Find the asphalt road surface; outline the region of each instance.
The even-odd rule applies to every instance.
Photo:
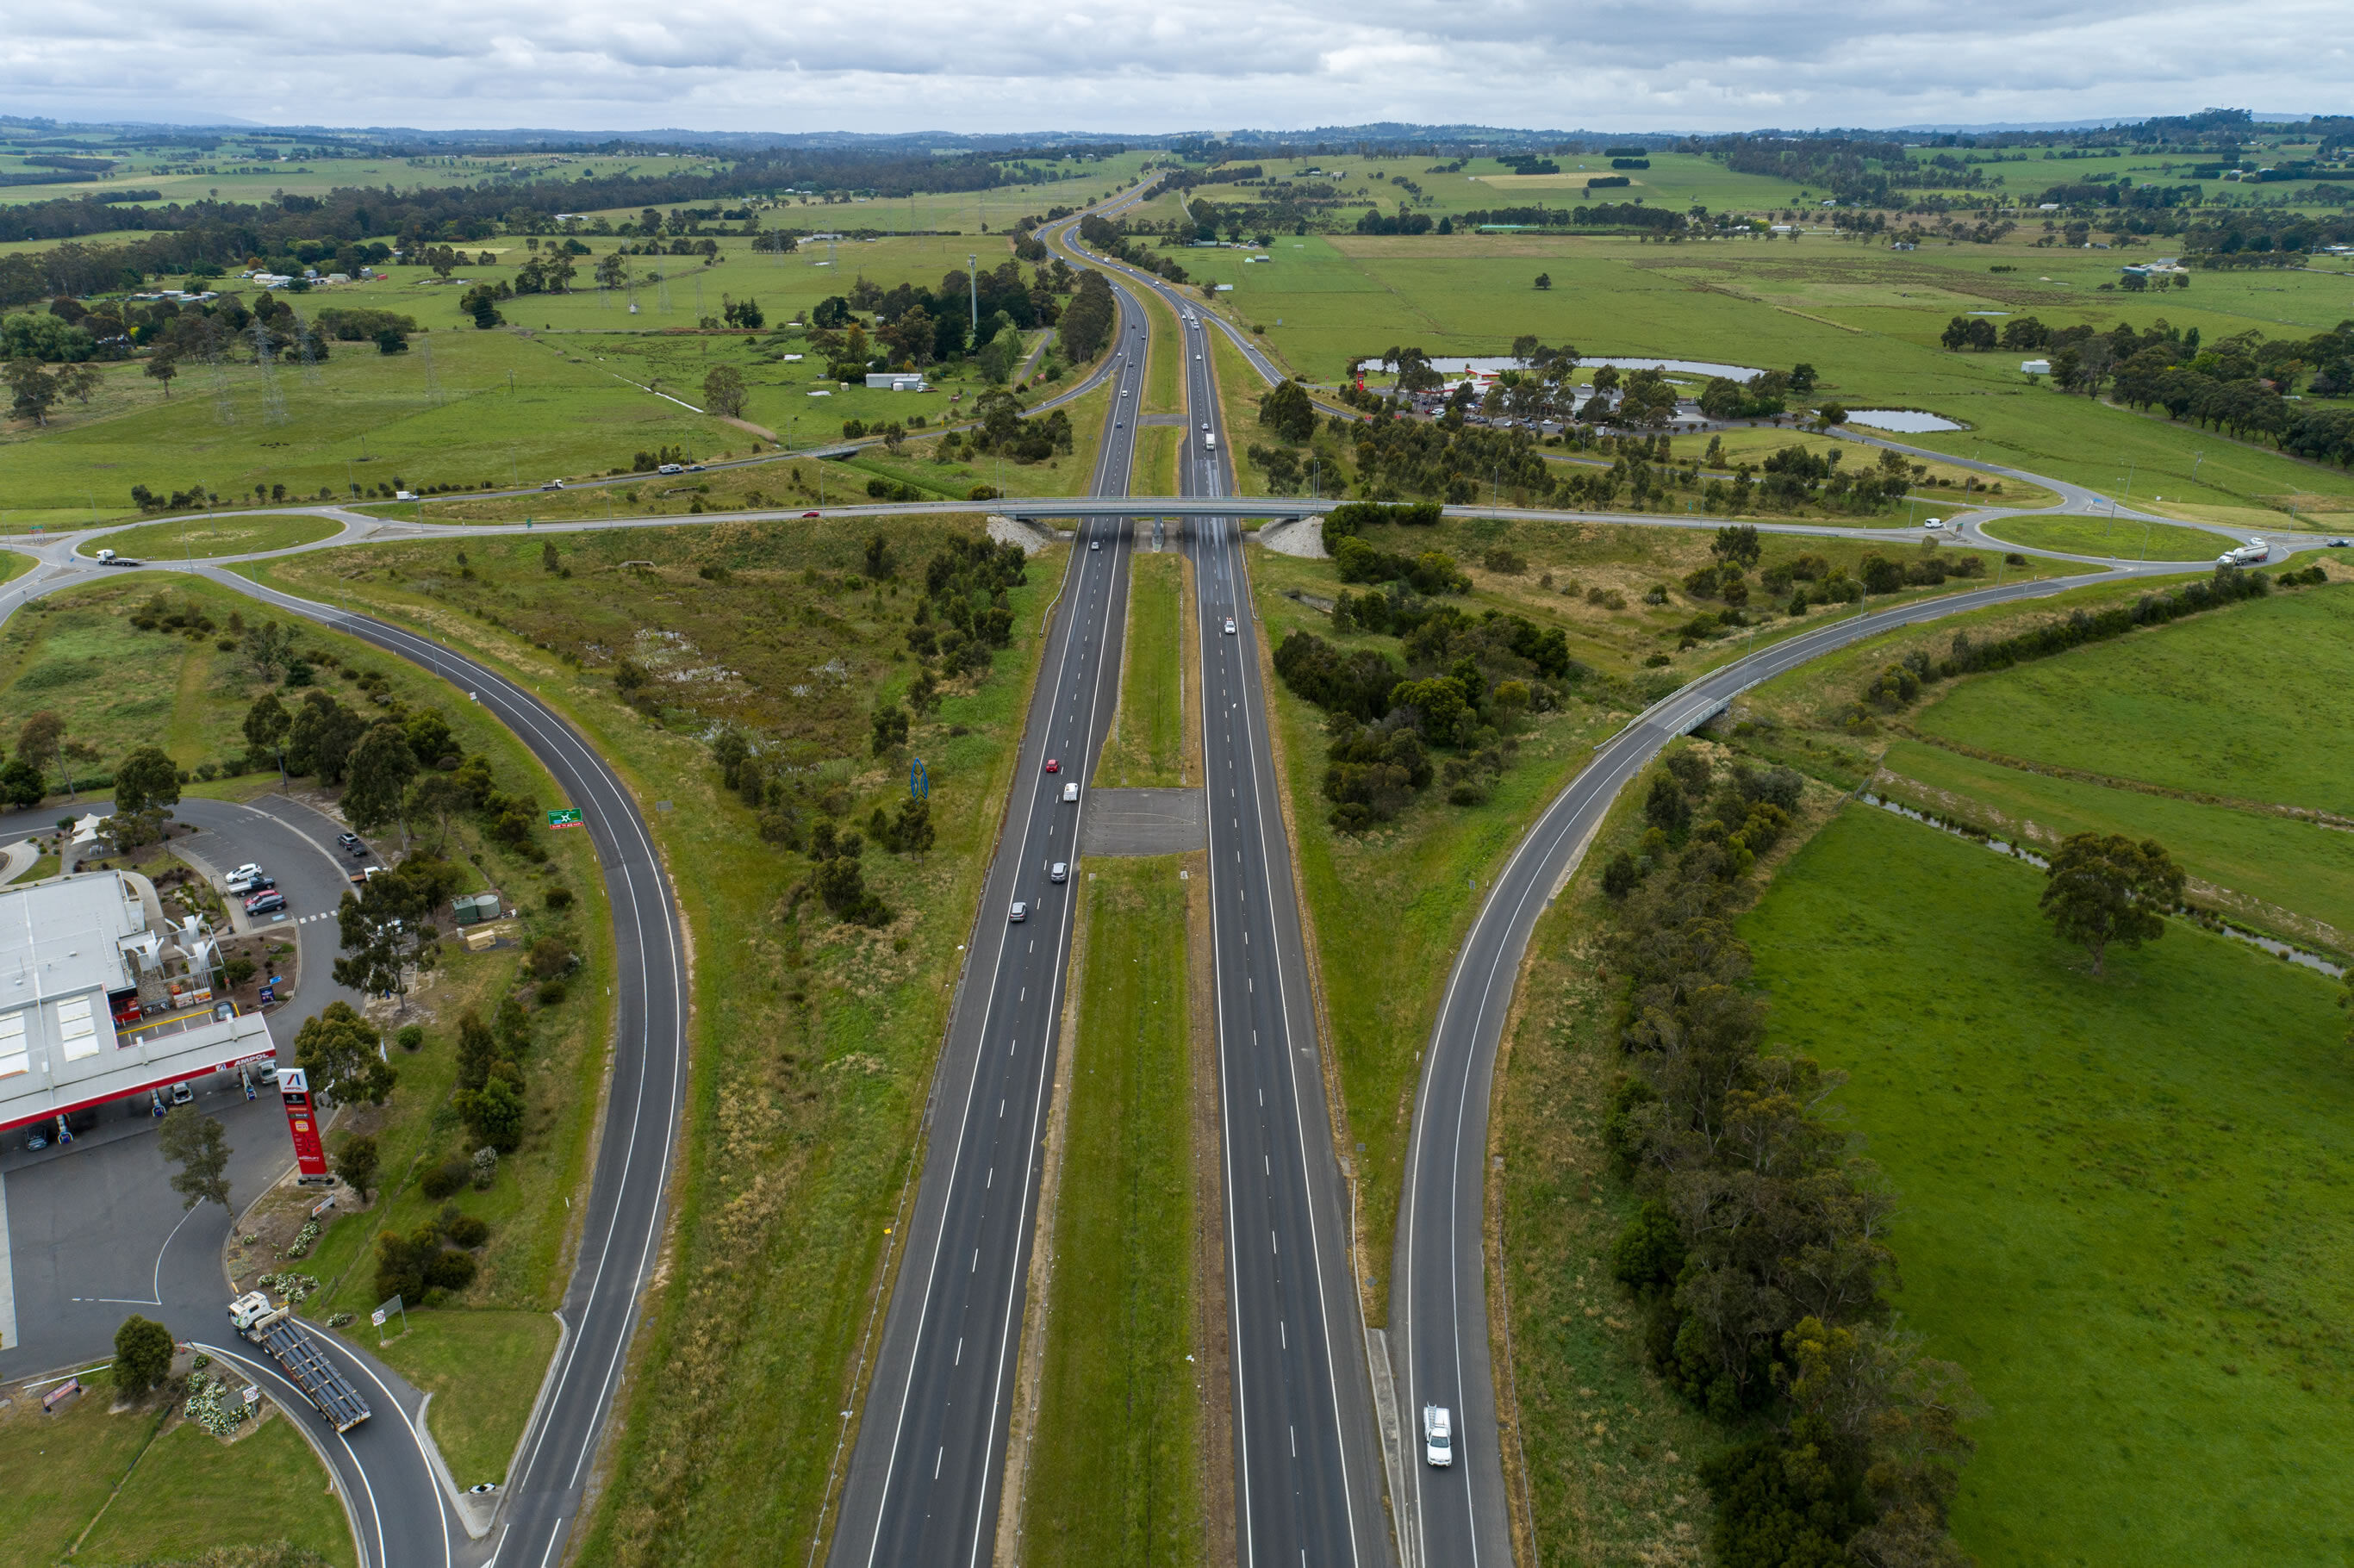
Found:
[[[1013,788],[926,1115],[928,1153],[843,1490],[830,1561],[839,1568],[876,1564],[979,1564],[993,1554],[1048,1104],[1063,1008],[1087,783],[1115,710],[1125,628],[1129,524],[1117,517],[1082,519],[1022,744]],[[1148,341],[1141,307],[1119,290],[1114,392],[1092,488],[1101,495],[1128,490]],[[1051,883],[1047,868],[1057,860],[1071,864],[1067,884]],[[1016,901],[1026,908],[1021,923],[1008,917]]]

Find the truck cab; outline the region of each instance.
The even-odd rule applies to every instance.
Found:
[[[1451,1413],[1448,1407],[1427,1404],[1424,1408],[1423,1416],[1426,1463],[1435,1467],[1450,1467],[1452,1463]]]
[[[276,1311],[265,1292],[257,1290],[234,1298],[228,1308],[228,1319],[233,1328],[241,1334],[246,1334]]]

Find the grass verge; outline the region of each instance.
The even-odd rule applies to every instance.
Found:
[[[2165,524],[2137,524],[2129,518],[2121,522],[2088,517],[2024,516],[1999,518],[1982,527],[1987,535],[2001,542],[2076,555],[2137,560],[2209,560],[2229,548],[2232,541],[2204,530]]]
[[[344,525],[327,517],[297,514],[265,514],[151,524],[103,535],[80,546],[77,554],[94,558],[101,547],[133,558],[202,558],[283,549],[331,537]]]
[[[1095,782],[1100,787],[1175,787],[1184,782],[1179,605],[1182,556],[1173,551],[1136,553],[1132,557],[1120,696],[1110,741],[1100,757]]]
[[[428,1418],[436,1444],[456,1484],[462,1488],[486,1481],[503,1483],[558,1341],[558,1328],[551,1314],[538,1311],[482,1309],[411,1313],[409,1330],[378,1352],[420,1389],[434,1395]],[[358,1343],[375,1349],[375,1331],[363,1321],[351,1330]]]
[[[1188,1077],[1186,892],[1179,856],[1094,860],[1085,887],[1087,940],[1077,988],[1080,1001],[1061,1203],[1055,1228],[1055,1290],[1025,1515],[1027,1559],[1040,1564],[1187,1563],[1201,1561],[1207,1530],[1196,1466],[1201,1412],[1193,1255],[1193,1152],[1188,1097],[1170,1090]]]

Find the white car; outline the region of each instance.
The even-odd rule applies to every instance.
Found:
[[[1451,1412],[1447,1407],[1426,1404],[1423,1412],[1426,1463],[1435,1467],[1450,1467],[1452,1461],[1451,1429]]]
[[[1010,906],[1009,916],[1009,923],[1020,923],[1026,920],[1027,910],[1025,902],[1014,900]]]
[[[1100,540],[1090,541],[1089,547],[1091,551],[1099,551],[1100,547]]]
[[[1238,630],[1235,618],[1227,617],[1224,622],[1224,630],[1226,634],[1236,634]]]
[[[1065,803],[1076,802],[1079,797],[1079,787],[1076,781],[1065,783],[1062,799]]]
[[[270,880],[264,871],[259,865],[248,864],[239,867],[229,874],[225,884],[228,892],[237,895],[248,894]]]
[[[1050,882],[1056,884],[1064,884],[1067,878],[1067,863],[1057,862],[1053,863],[1050,872]]]
[[[1925,530],[1935,531],[1943,531],[1945,524],[1941,519],[1935,517],[1931,517],[1925,520],[1923,526]]]

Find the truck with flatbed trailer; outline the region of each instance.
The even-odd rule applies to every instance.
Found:
[[[291,1305],[273,1306],[265,1291],[254,1291],[235,1298],[228,1306],[228,1318],[235,1331],[267,1352],[291,1381],[307,1396],[339,1434],[369,1420],[371,1412],[365,1400],[295,1317]]]

